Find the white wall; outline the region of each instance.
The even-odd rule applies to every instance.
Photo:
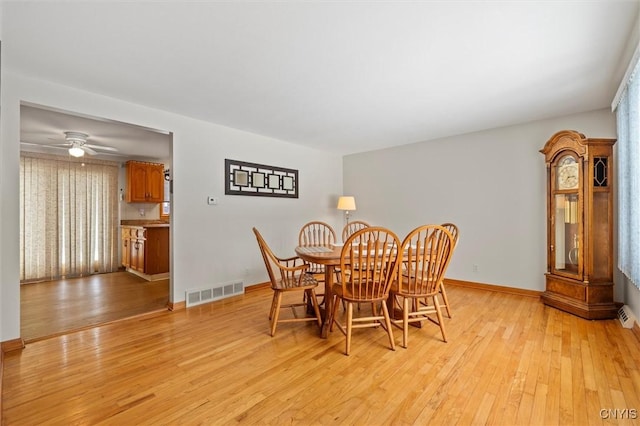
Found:
[[[540,291],[544,290],[544,274],[546,270],[546,212],[545,195],[546,169],[543,155],[538,152],[555,132],[566,129],[576,130],[590,137],[616,137],[615,119],[609,109],[462,135],[372,152],[351,155],[344,158],[344,192],[355,195],[358,209],[353,217],[391,228],[402,238],[413,228],[426,223],[454,222],[460,227],[460,239],[447,274],[448,278]],[[617,287],[616,300],[623,296]]]
[[[2,45],[2,38],[3,31],[2,31],[3,2],[0,2],[0,94],[4,91],[3,86],[2,65],[4,61],[4,54],[2,53],[4,49]],[[4,280],[4,263],[3,259],[5,258],[2,244],[0,244],[0,309],[3,305],[4,295],[4,288],[3,284]],[[3,220],[5,207],[3,202],[0,202],[0,224],[4,222]],[[2,189],[3,185],[3,175],[0,171],[0,201],[4,193]],[[4,155],[1,148],[0,151],[0,168],[4,163]],[[0,333],[3,328],[4,320],[4,315],[0,314]],[[0,101],[0,132],[2,125],[2,106]],[[3,228],[0,225],[0,241],[4,240]],[[1,337],[2,335],[0,334],[0,342],[5,341]],[[0,143],[1,145],[2,136],[0,133]]]
[[[18,338],[20,313],[18,233],[19,226],[18,205],[19,138],[20,128],[19,103],[24,101],[173,132],[172,172],[174,187],[171,219],[173,260],[172,271],[172,302],[183,301],[186,289],[241,279],[248,285],[266,281],[267,277],[251,227],[257,226],[276,253],[293,254],[300,226],[311,219],[323,220],[341,229],[341,217],[335,206],[342,187],[342,160],[339,156],[220,126],[43,81],[2,71],[0,162],[0,229],[1,341]],[[224,158],[299,169],[300,199],[262,197],[224,196]],[[209,206],[205,201],[208,194],[220,197],[219,206]]]

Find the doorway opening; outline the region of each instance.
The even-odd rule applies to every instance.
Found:
[[[129,251],[124,248],[130,241],[124,241],[120,225],[153,226],[170,232],[171,220],[172,133],[112,120],[35,104],[22,102],[20,111],[21,175],[20,268],[21,290],[21,335],[25,343],[139,315],[167,310],[171,288],[169,272],[151,277],[128,268]],[[159,186],[167,189],[160,199],[147,201],[126,197],[131,179],[127,174],[128,163],[153,165],[161,170]],[[169,237],[165,237],[165,247],[171,259]],[[36,163],[43,162],[46,166],[32,167],[32,159]],[[113,170],[101,176],[103,171],[86,173],[90,170]],[[68,139],[69,134],[83,136]],[[139,241],[144,247],[144,233]]]

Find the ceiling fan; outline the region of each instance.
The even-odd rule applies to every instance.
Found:
[[[112,147],[95,145],[86,143],[89,136],[84,133],[72,131],[64,131],[66,143],[53,146],[68,147],[69,154],[75,157],[80,157],[84,156],[85,152],[91,155],[95,155],[99,153],[96,150],[99,150],[117,152],[117,149]]]
[[[51,145],[45,144],[22,142],[20,143],[27,145],[33,145],[57,148],[67,149],[70,155],[76,157],[82,157],[86,153],[90,155],[96,155],[100,153],[99,151],[109,154],[110,153],[114,154],[118,152],[116,148],[108,146],[89,144],[87,142],[89,135],[81,132],[73,131],[65,131],[65,143]]]

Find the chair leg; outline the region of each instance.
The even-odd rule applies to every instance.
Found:
[[[277,300],[278,291],[274,290],[273,296],[272,299],[271,308],[270,306],[269,320],[272,320],[274,313]]]
[[[319,308],[317,297],[314,290],[312,289],[308,291],[310,293],[313,306],[317,320],[318,326],[321,327],[322,325],[322,321]]]
[[[444,283],[440,283],[440,291],[442,295],[443,299],[443,301],[447,314],[448,318],[452,318],[451,314],[449,301],[446,292],[445,288]]]
[[[347,302],[347,317],[346,332],[347,330],[346,337],[346,349],[345,354],[348,355],[350,354],[351,340],[352,327],[353,319],[353,303],[351,302]]]
[[[334,296],[333,297],[333,312],[331,316],[331,321],[329,325],[329,332],[333,332],[333,326],[336,321],[338,308],[338,296],[336,295]],[[342,302],[344,305],[344,300],[340,299]],[[329,312],[325,313],[328,314],[328,313]]]
[[[275,307],[273,315],[273,317],[271,325],[271,336],[273,337],[275,334],[281,304],[282,296],[282,292],[277,290],[274,296],[276,298],[275,303]]]
[[[403,332],[403,347],[406,348],[408,347],[408,332],[409,324],[408,319],[409,315],[409,298],[405,297],[403,299],[403,328],[402,326]]]
[[[382,309],[384,317],[390,344],[392,350],[395,350],[395,344],[393,336],[392,328],[391,323],[389,312],[386,304],[384,300],[382,303]]]
[[[309,273],[311,276],[315,278],[318,282],[319,283],[323,283],[324,285],[324,273],[320,274],[313,273]],[[308,296],[306,290],[303,294],[302,302],[307,304],[308,300]],[[317,297],[322,295],[322,300],[323,301],[319,302],[319,306],[323,304],[324,302],[324,294],[316,294]]]
[[[437,296],[433,296],[433,301],[436,311],[438,322],[439,325],[441,330],[442,336],[444,342],[447,342],[446,333],[445,331],[443,318],[441,309],[438,301]]]

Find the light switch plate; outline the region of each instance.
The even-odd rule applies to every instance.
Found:
[[[217,205],[218,203],[218,199],[217,197],[209,196],[207,199],[207,203],[210,205]]]

